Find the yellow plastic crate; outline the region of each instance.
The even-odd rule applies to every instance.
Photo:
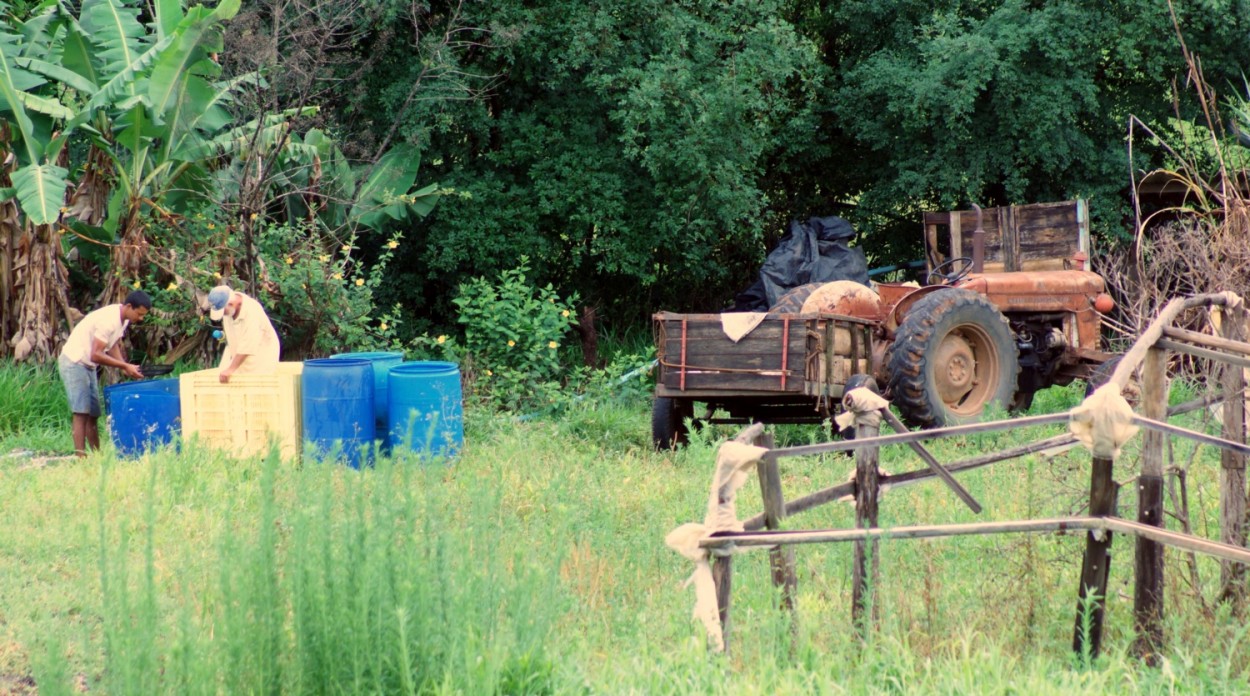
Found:
[[[197,437],[200,441],[238,456],[247,456],[267,452],[271,436],[277,438],[283,458],[298,460],[302,450],[301,378],[303,362],[281,362],[273,374],[235,374],[226,385],[219,382],[219,370],[213,369],[184,373],[179,378],[183,439]]]

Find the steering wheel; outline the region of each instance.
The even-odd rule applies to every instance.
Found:
[[[971,272],[973,265],[973,258],[964,256],[952,258],[940,263],[931,270],[926,277],[926,285],[936,284],[934,278],[942,279],[948,285],[954,285],[965,277]],[[956,264],[963,264],[956,269]]]

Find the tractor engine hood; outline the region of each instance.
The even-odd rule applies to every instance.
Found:
[[[986,295],[1003,313],[1018,312],[1076,312],[1091,309],[1099,296],[1105,292],[1105,280],[1094,272],[1072,270],[1010,272],[986,274],[971,274],[956,286]]]

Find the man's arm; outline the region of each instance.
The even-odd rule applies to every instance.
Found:
[[[142,379],[143,375],[138,367],[127,362],[122,356],[120,345],[120,341],[111,348],[107,348],[103,340],[93,337],[92,342],[91,360],[98,365],[102,364],[118,368],[135,379]]]
[[[228,366],[219,373],[219,381],[222,383],[228,383],[230,377],[245,361],[249,356],[246,354],[236,353]]]

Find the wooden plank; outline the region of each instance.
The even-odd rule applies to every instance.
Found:
[[[1152,664],[1157,661],[1163,638],[1164,560],[1163,547],[1158,542],[1138,536],[1135,545],[1134,623],[1138,633],[1133,648],[1136,654]],[[1163,526],[1163,479],[1166,439],[1162,433],[1148,429],[1142,436],[1141,472],[1138,477],[1138,523],[1158,527]],[[1167,365],[1167,351],[1160,348],[1152,348],[1148,353],[1143,366],[1141,407],[1143,415],[1160,420],[1166,418],[1168,394]]]
[[[879,544],[877,540],[867,540],[854,542],[852,621],[862,641],[867,639],[879,615],[875,595],[878,589],[879,571]],[[870,444],[856,449],[855,493],[856,497],[856,527],[862,529],[878,527],[879,497],[880,490],[879,447]],[[870,440],[879,434],[879,419],[856,417],[856,439]]]
[[[1000,209],[1003,240],[1003,261],[1008,272],[1018,271],[1020,267],[1020,244],[1014,220],[1014,207],[1009,206]]]
[[[1100,654],[1104,619],[1107,582],[1111,557],[1112,533],[1104,531],[1097,534],[1090,532],[1086,534],[1086,543],[1079,586],[1073,643],[1073,650],[1079,655],[1089,655],[1092,659]],[[1118,486],[1112,477],[1113,459],[1094,456],[1092,460],[1089,509],[1091,516],[1097,517],[1114,515]],[[1087,634],[1086,615],[1089,611]]]
[[[797,640],[797,615],[795,601],[797,589],[797,575],[795,569],[794,549],[784,544],[770,549],[770,567],[773,586],[781,590],[779,608],[788,612],[790,621],[790,632],[792,641]],[[777,459],[766,454],[757,466],[763,500],[766,527],[771,530],[780,530],[785,515],[784,494]],[[775,443],[771,434],[766,434],[757,444],[771,448]]]
[[[1247,499],[1246,476],[1246,454],[1225,449],[1221,451],[1220,497],[1221,501],[1221,539],[1224,543],[1236,546],[1246,546],[1246,513]],[[1245,423],[1245,393],[1246,387],[1245,370],[1225,364],[1221,387],[1224,393],[1231,396],[1222,407],[1222,435],[1225,440],[1244,444],[1246,440]],[[1244,602],[1247,592],[1245,568],[1225,562],[1221,566],[1222,597],[1236,602],[1239,607]],[[1220,342],[1235,347],[1246,347],[1244,329],[1247,317],[1244,307],[1235,307],[1224,313]]]
[[[724,652],[728,654],[730,649],[731,609],[732,575],[732,555],[716,556],[712,566],[713,578],[717,599],[718,613],[721,625]]]

